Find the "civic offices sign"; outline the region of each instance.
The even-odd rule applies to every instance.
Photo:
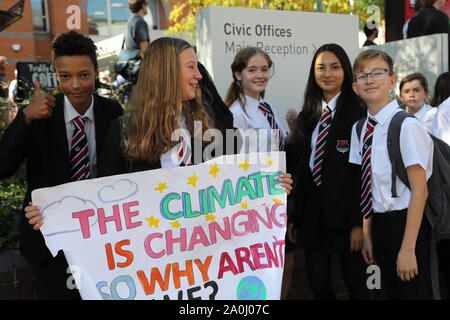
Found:
[[[274,62],[274,73],[266,91],[266,99],[277,108],[278,114],[283,117],[289,108],[299,110],[303,102],[303,95],[309,72],[311,60],[317,48],[326,43],[337,43],[345,49],[352,61],[359,52],[358,43],[358,16],[350,15],[297,12],[229,7],[208,7],[196,13],[197,33],[197,49],[199,61],[205,64],[212,76],[219,92],[224,99],[227,90],[232,81],[231,69],[230,67],[235,55],[240,49],[250,46],[258,47],[268,53]]]

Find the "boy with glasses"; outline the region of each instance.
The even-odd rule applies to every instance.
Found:
[[[427,180],[432,175],[433,142],[416,118],[407,118],[402,123],[400,137],[400,149],[410,185],[410,189],[397,178],[396,185],[398,197],[391,197],[391,167],[387,146],[387,131],[392,118],[401,110],[396,100],[391,101],[389,91],[395,87],[397,79],[393,72],[393,61],[389,55],[379,50],[368,50],[363,52],[356,58],[353,68],[355,74],[353,88],[367,104],[368,114],[359,137],[355,123],[352,133],[349,162],[362,165],[361,211],[364,217],[364,237],[363,256],[368,264],[376,264],[381,268],[382,286],[389,299],[433,299],[430,265],[430,242],[431,228],[426,218],[423,217],[425,203],[427,198]]]

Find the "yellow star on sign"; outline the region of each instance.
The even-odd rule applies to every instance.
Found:
[[[177,221],[173,222],[171,222],[170,225],[174,228],[180,228],[181,224]]]
[[[273,199],[272,199],[274,203],[279,204],[283,202],[279,199],[275,198]]]
[[[196,182],[197,184],[198,177],[194,174],[193,176],[189,177],[188,178],[188,185],[193,185],[191,186],[196,187]]]
[[[265,160],[265,164],[267,165],[271,165],[275,162],[270,158],[266,158]]]
[[[215,221],[215,217],[216,218],[214,214],[209,214],[205,216],[206,220],[209,221],[213,221],[211,222]]]
[[[168,188],[167,183],[159,183],[157,188],[153,189],[160,192],[161,193],[166,189]]]
[[[214,163],[216,164],[210,166],[211,170],[210,169],[209,174],[216,178],[217,177],[217,173],[219,170],[217,163]]]
[[[248,202],[245,202],[241,203],[241,208],[246,209],[248,206]]]
[[[243,160],[239,166],[239,168],[241,168],[245,170],[246,172],[250,166],[250,164],[246,161],[248,160],[244,160],[244,162]]]
[[[157,229],[159,226],[159,224],[160,220],[155,218],[156,217],[152,216],[149,218],[145,218],[145,220],[147,220],[149,228],[150,227],[155,226]]]

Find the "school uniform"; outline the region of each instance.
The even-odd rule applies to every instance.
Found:
[[[410,190],[396,177],[397,198],[391,197],[391,167],[387,147],[387,133],[390,122],[394,115],[401,110],[395,99],[373,116],[367,115],[375,125],[371,126],[366,118],[361,135],[358,139],[355,125],[352,130],[350,157],[349,161],[356,164],[360,164],[364,167],[363,158],[366,158],[366,150],[371,147],[370,161],[370,166],[367,172],[371,175],[367,184],[363,183],[363,187],[368,186],[363,193],[370,200],[371,191],[371,210],[367,211],[367,217],[372,213],[372,240],[375,259],[381,270],[382,280],[382,286],[389,299],[433,299],[433,294],[430,265],[431,227],[424,215],[416,243],[416,255],[419,273],[413,280],[404,282],[397,276],[396,265],[397,257],[400,250],[406,224],[407,212],[411,196]],[[406,118],[402,124],[400,135],[400,150],[405,167],[418,164],[426,171],[426,180],[432,175],[433,144],[429,135],[416,118]],[[369,142],[363,140],[367,130],[373,130],[371,146]],[[366,213],[365,209],[370,207],[370,202],[366,207],[363,203],[362,214]]]
[[[19,110],[18,114],[6,130],[0,140],[0,179],[11,177],[17,172],[21,164],[26,160],[27,182],[27,190],[23,204],[24,208],[31,199],[31,192],[36,189],[60,185],[71,181],[70,145],[74,128],[73,118],[78,114],[68,100],[61,94],[57,94],[55,106],[50,117],[34,121],[30,125],[26,124],[23,109]],[[67,272],[67,263],[62,252],[54,259],[46,247],[41,232],[33,230],[24,213],[20,220],[20,251],[29,264],[36,268],[38,281],[46,286],[48,298],[57,299],[70,299],[79,298],[78,290],[67,290],[66,281],[69,276]],[[94,94],[91,105],[86,113],[85,128],[88,144],[91,177],[95,177],[98,168],[96,158],[100,155],[108,125],[114,119],[122,114],[122,107],[116,102]]]
[[[445,239],[437,242],[437,252],[439,263],[439,267],[441,282],[441,297],[444,299],[450,299],[450,239]],[[442,103],[439,106],[435,117],[433,123],[432,133],[437,137],[445,142],[450,145],[450,96]]]
[[[415,113],[410,112],[407,108],[407,111],[413,114],[419,121],[425,129],[429,132],[431,132],[434,118],[437,112],[437,108],[433,108],[433,107],[427,104],[424,104],[424,105],[420,110]]]
[[[316,299],[336,299],[332,286],[331,275],[332,255],[338,254],[342,265],[344,281],[349,291],[350,299],[369,299],[369,294],[366,284],[365,264],[360,252],[350,252],[350,233],[353,227],[362,227],[362,221],[359,208],[360,168],[348,162],[352,124],[365,114],[364,104],[357,95],[351,92],[339,94],[327,103],[322,101],[322,117],[327,107],[331,115],[331,122],[329,131],[325,138],[325,145],[321,141],[319,149],[324,148],[321,168],[320,185],[317,185],[313,168],[318,146],[319,125],[324,124],[320,121],[303,137],[295,139],[287,146],[288,171],[294,175],[294,188],[291,196],[294,200],[292,206],[288,207],[288,214],[289,222],[294,224],[294,228],[298,230],[298,246],[305,251],[308,281]],[[299,122],[304,121],[302,111],[299,115]]]
[[[160,156],[156,162],[150,163],[146,161],[136,160],[128,160],[124,152],[123,143],[126,138],[127,126],[128,117],[124,116],[112,122],[108,130],[101,158],[99,160],[99,177],[108,176],[126,173],[136,172],[164,168],[173,168],[185,165],[192,164],[194,157],[194,150],[192,141],[188,135],[183,135],[185,146],[183,146],[183,154],[180,158],[181,142]],[[179,123],[179,128],[183,129],[187,129],[184,118],[182,116]],[[190,162],[188,159],[190,155]]]
[[[437,109],[437,112],[433,122],[432,131],[433,134],[450,145],[450,96],[445,101],[441,103]]]
[[[245,140],[240,151],[241,153],[278,151],[284,147],[284,142],[286,138],[286,133],[281,124],[280,118],[279,118],[275,109],[261,98],[257,100],[246,95],[242,97],[246,103],[244,108],[240,103],[238,99],[234,101],[229,110],[233,113],[233,124],[235,128],[240,129]],[[278,130],[273,130],[274,126],[268,119],[267,113],[272,114],[268,116],[273,117]]]

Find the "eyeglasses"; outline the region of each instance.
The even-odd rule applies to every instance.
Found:
[[[361,73],[357,74],[354,78],[354,81],[359,83],[363,83],[367,81],[369,76],[375,81],[379,81],[382,80],[386,72],[387,73],[390,75],[392,75],[390,71],[391,70],[378,68],[379,69],[374,69],[372,72],[368,73]]]

